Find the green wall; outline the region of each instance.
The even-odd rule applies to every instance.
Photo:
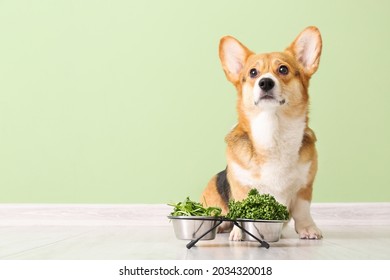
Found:
[[[319,155],[319,172],[315,183],[314,202],[358,202],[390,201],[390,89],[390,1],[359,1],[245,1],[185,1],[181,0],[151,1],[92,1],[49,0],[23,1],[2,0],[0,4],[0,202],[87,203],[165,203],[184,199],[188,195],[197,200],[210,176],[226,167],[224,136],[236,122],[234,89],[227,81],[220,66],[217,49],[220,37],[231,34],[257,52],[282,50],[308,25],[317,25],[322,33],[324,44],[320,68],[311,80],[311,127],[317,132]]]

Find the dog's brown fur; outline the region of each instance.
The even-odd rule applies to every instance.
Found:
[[[295,228],[301,238],[321,238],[322,234],[313,221],[310,214],[310,204],[312,197],[313,182],[317,171],[317,154],[315,146],[316,138],[314,133],[308,126],[308,115],[309,97],[308,92],[309,80],[318,68],[322,47],[322,40],[319,31],[316,27],[307,27],[284,52],[277,52],[257,55],[231,36],[226,36],[221,39],[219,50],[221,62],[227,78],[235,87],[237,91],[237,101],[238,123],[226,137],[227,148],[226,152],[227,162],[226,170],[213,177],[208,184],[201,197],[202,202],[209,206],[218,206],[223,209],[223,213],[227,213],[228,209],[227,204],[229,199],[240,200],[245,199],[250,188],[256,188],[261,192],[267,192],[274,196],[282,203],[288,206],[291,215],[295,221]],[[275,84],[273,88],[265,90],[259,84],[265,79],[271,79]],[[233,240],[241,240],[241,235],[239,229],[234,229],[229,238]],[[284,74],[281,67],[287,67],[288,73]],[[259,75],[254,77],[251,73],[255,69]],[[267,99],[266,94],[272,96]]]

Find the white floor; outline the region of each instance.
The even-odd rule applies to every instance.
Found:
[[[198,242],[196,246],[190,249],[185,248],[187,241],[177,240],[174,235],[173,229],[166,216],[170,213],[171,208],[165,205],[9,205],[0,205],[0,260],[29,260],[33,259],[50,260],[68,260],[99,259],[103,260],[138,259],[298,259],[352,259],[381,259],[390,260],[390,203],[379,203],[371,204],[352,203],[348,204],[313,204],[312,209],[313,216],[325,237],[321,240],[299,240],[290,223],[279,242],[271,243],[268,250],[259,246],[258,242],[229,242],[227,234],[219,234],[215,240]]]

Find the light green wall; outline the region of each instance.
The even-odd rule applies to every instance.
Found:
[[[229,33],[257,52],[282,50],[308,25],[317,25],[322,33],[324,44],[320,68],[311,81],[311,127],[317,132],[320,161],[314,196],[315,202],[366,201],[390,201],[390,94],[389,90],[390,72],[390,1],[302,1],[214,1],[149,1],[114,0],[100,1],[64,0],[4,1],[0,2],[0,202],[145,203],[165,203],[184,199],[188,195],[197,200],[210,177],[225,167],[224,136],[236,122],[234,89],[226,80],[219,63],[217,51],[220,37]]]

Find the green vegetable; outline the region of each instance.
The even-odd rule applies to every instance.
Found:
[[[226,217],[230,219],[235,220],[239,218],[246,219],[276,220],[286,220],[290,217],[286,206],[279,203],[272,195],[266,194],[261,194],[255,189],[251,189],[248,194],[248,197],[242,201],[238,201],[230,200],[228,204],[229,211]]]
[[[220,216],[222,211],[221,208],[217,207],[203,207],[202,203],[191,201],[188,196],[184,202],[180,202],[176,204],[167,204],[170,206],[174,207],[174,209],[172,213],[171,212],[171,216]]]

